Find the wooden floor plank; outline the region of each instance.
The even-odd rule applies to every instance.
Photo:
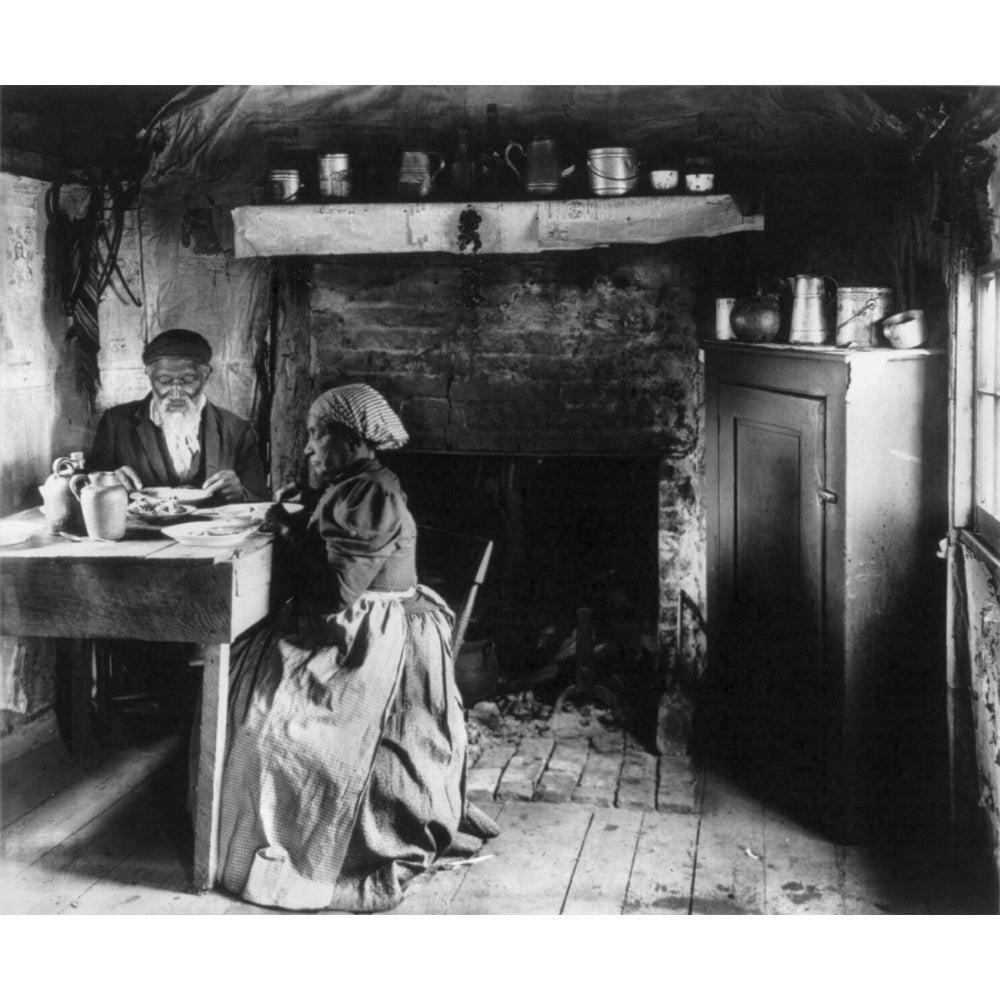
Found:
[[[143,840],[149,837],[154,825],[149,806],[150,794],[147,787],[140,786],[119,797],[99,815],[75,831],[26,868],[5,857],[0,862],[0,878],[3,887],[2,912],[23,914],[58,913],[74,904],[89,889],[112,872]]]
[[[0,851],[8,871],[24,870],[104,812],[111,804],[137,788],[182,748],[181,736],[171,735],[148,745],[127,748],[111,757],[70,787],[49,799],[3,830],[0,840]]]
[[[642,821],[623,909],[623,914],[670,915],[686,915],[689,911],[691,899],[691,873],[695,852],[698,825],[696,816],[690,814],[643,812],[638,814]]]
[[[764,831],[764,811],[762,805],[742,792],[736,785],[717,775],[709,775],[705,780],[694,872],[691,913],[703,915],[716,914],[753,914],[765,912]]]
[[[849,914],[997,915],[997,882],[988,870],[988,859],[975,851],[953,850],[943,846],[915,844],[895,847],[854,846],[837,848],[844,898],[844,911]]]
[[[91,755],[73,754],[61,740],[56,739],[12,760],[4,759],[0,768],[0,826],[6,828],[49,799],[74,785],[95,766],[98,760],[107,759],[111,754],[107,752],[96,758]]]
[[[619,915],[623,909],[639,833],[642,822],[642,813],[638,811],[614,809],[595,809],[580,857],[573,875],[563,912],[569,914]]]
[[[835,845],[818,834],[807,829],[783,814],[766,807],[764,823],[765,891],[766,912],[770,914],[821,915],[836,915],[845,913],[842,878]]]
[[[510,802],[502,815],[502,834],[489,843],[489,851],[494,857],[470,868],[447,912],[462,914],[559,914],[592,817],[590,809],[566,804]]]
[[[494,841],[487,841],[475,857],[480,859],[475,864],[450,868],[442,866],[415,879],[408,888],[406,897],[401,905],[390,912],[394,915],[437,915],[447,913],[452,902],[472,867],[493,863]],[[480,806],[481,810],[495,820],[503,831],[503,813],[507,807],[505,803],[493,802]],[[446,858],[443,864],[449,864]]]

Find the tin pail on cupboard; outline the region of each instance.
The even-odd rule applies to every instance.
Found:
[[[878,347],[882,321],[893,311],[893,289],[886,287],[840,287],[837,292],[836,315],[836,346],[852,346],[863,348]]]

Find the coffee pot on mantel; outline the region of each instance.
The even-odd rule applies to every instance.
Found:
[[[538,135],[528,144],[527,149],[517,142],[508,142],[504,157],[507,164],[519,180],[522,175],[510,158],[512,150],[519,150],[525,171],[524,185],[527,192],[531,195],[541,197],[553,195],[559,191],[563,181],[575,171],[575,164],[566,165],[558,144],[546,135]]]
[[[788,341],[792,344],[819,345],[826,343],[831,333],[831,322],[827,314],[830,304],[836,299],[837,283],[829,276],[801,274],[784,280],[792,290],[792,307]],[[832,291],[828,291],[828,286],[832,286]]]
[[[71,490],[80,502],[88,537],[110,541],[118,540],[125,535],[127,516],[128,492],[112,472],[77,473],[70,481]]]

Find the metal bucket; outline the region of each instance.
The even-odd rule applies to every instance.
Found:
[[[639,182],[639,163],[634,149],[622,147],[607,147],[588,150],[587,155],[589,184],[594,196],[619,196],[628,194],[635,190]]]
[[[837,293],[836,324],[836,345],[869,348],[878,346],[881,323],[893,310],[893,289],[884,287],[839,287]]]
[[[271,170],[269,174],[268,188],[269,200],[273,203],[285,203],[297,200],[301,186],[300,178],[298,170],[292,169]]]
[[[322,154],[318,158],[318,184],[320,197],[329,199],[349,197],[351,186],[351,175],[349,161],[349,155],[345,153]]]

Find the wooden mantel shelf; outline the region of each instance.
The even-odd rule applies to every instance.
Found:
[[[541,201],[477,202],[471,204],[480,216],[481,253],[496,254],[585,249],[613,244],[651,244],[764,229],[763,215],[744,215],[729,194]],[[425,202],[421,203],[334,203],[291,205],[245,206],[234,208],[235,257],[312,256],[379,253],[440,252],[458,253],[459,216],[470,203]]]

